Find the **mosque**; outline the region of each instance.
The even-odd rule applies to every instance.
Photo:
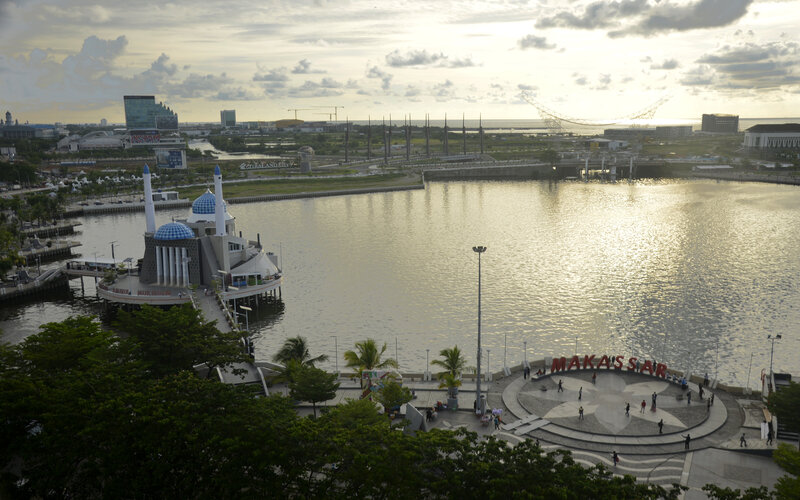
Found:
[[[123,304],[175,305],[192,301],[200,302],[199,298],[218,295],[223,303],[236,299],[257,300],[261,297],[279,297],[282,278],[276,255],[263,252],[259,234],[256,241],[243,238],[241,231],[236,235],[235,219],[228,211],[222,193],[222,176],[218,165],[214,173],[214,192],[208,191],[194,200],[188,219],[170,221],[156,228],[150,169],[145,164],[143,176],[146,224],[144,237],[145,251],[138,264],[138,276],[122,272],[110,283],[106,282],[98,285],[98,294],[103,300]]]

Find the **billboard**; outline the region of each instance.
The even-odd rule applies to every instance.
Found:
[[[155,149],[156,165],[158,168],[177,169],[183,169],[187,168],[185,151],[181,149],[159,149]]]
[[[131,146],[150,146],[159,144],[160,140],[160,135],[158,131],[150,129],[151,130],[131,130],[130,133]]]

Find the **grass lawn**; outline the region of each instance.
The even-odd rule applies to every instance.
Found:
[[[247,182],[225,184],[223,188],[225,198],[231,198],[273,194],[291,194],[295,193],[360,189],[380,187],[405,186],[422,184],[417,176],[409,177],[403,174],[387,174],[362,177],[323,179],[306,179],[262,180]],[[193,199],[205,192],[205,187],[193,187],[179,190],[179,197]]]

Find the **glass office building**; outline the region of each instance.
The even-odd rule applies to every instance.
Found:
[[[124,96],[124,103],[126,126],[129,129],[143,129],[174,130],[178,130],[178,119],[177,114],[160,102],[156,104],[154,96]]]

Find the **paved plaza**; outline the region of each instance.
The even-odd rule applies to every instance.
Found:
[[[535,438],[545,450],[570,449],[577,462],[589,466],[602,462],[618,474],[631,474],[640,481],[666,485],[678,483],[690,488],[683,498],[701,499],[706,497],[700,488],[707,483],[742,489],[762,485],[771,487],[784,472],[771,460],[769,447],[761,437],[762,405],[759,399],[738,399],[729,393],[704,387],[701,400],[698,385],[691,382],[685,391],[679,384],[651,376],[626,371],[601,369],[563,372],[529,379],[523,378],[521,370],[481,385],[489,410],[501,410],[503,423],[497,431],[493,425],[483,425],[472,410],[475,394],[475,382],[465,381],[458,393],[459,410],[444,410],[426,427],[449,429],[464,427],[483,436],[493,435],[512,444]],[[422,410],[447,401],[446,390],[438,388],[438,382],[405,377],[404,385],[414,390],[415,398],[410,404]],[[342,385],[335,399],[326,403],[330,405],[361,396],[357,381],[341,378]],[[620,462],[615,468],[610,455],[615,451],[620,455]],[[747,447],[739,446],[742,433],[746,437]],[[687,451],[685,437],[691,436]],[[713,393],[713,406],[707,403]],[[657,405],[652,405],[654,393]],[[578,410],[583,407],[583,419]],[[664,425],[659,433],[659,421]]]

